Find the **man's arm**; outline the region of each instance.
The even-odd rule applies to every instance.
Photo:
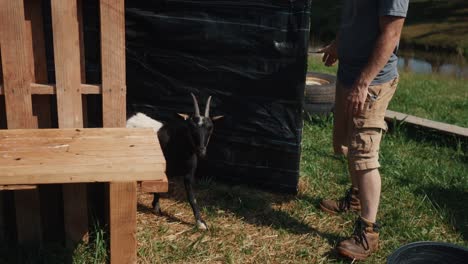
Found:
[[[353,115],[358,115],[363,110],[369,86],[373,80],[386,64],[398,43],[405,19],[404,17],[388,16],[382,16],[379,20],[381,33],[377,39],[376,44],[373,50],[368,63],[363,69],[360,75],[353,85],[351,94],[348,99],[348,113],[353,113]]]

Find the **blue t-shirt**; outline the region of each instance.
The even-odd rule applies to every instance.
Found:
[[[346,85],[352,85],[359,75],[364,66],[367,64],[376,42],[377,38],[380,33],[379,21],[379,17],[384,16],[391,16],[406,17],[409,0],[343,0],[344,4],[339,32],[338,49],[339,66],[338,71],[338,77],[339,81]],[[397,67],[397,54],[396,56],[397,46],[389,60],[373,81],[372,85],[382,84],[390,81],[398,76]]]

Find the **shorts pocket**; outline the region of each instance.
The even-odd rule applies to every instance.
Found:
[[[367,128],[365,129],[361,129],[355,133],[350,143],[352,150],[358,153],[365,154],[378,151],[381,139],[382,129],[378,128]]]

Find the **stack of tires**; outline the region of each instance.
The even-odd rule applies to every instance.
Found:
[[[306,76],[305,96],[304,109],[305,112],[312,115],[317,114],[325,115],[330,113],[334,111],[335,95],[336,77],[332,75],[328,74],[321,73],[315,72],[308,72]]]

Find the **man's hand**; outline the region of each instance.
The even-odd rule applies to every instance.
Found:
[[[356,82],[351,88],[352,89],[347,99],[347,113],[353,116],[358,116],[364,109],[364,107],[368,91],[368,85],[369,84]]]
[[[361,73],[351,88],[352,90],[348,98],[347,107],[348,113],[357,116],[364,110],[364,106],[368,91],[368,87],[377,74],[378,74],[388,61],[398,43],[405,18],[392,16],[382,16],[379,20],[379,24],[381,32],[376,41],[376,44],[369,59],[368,63],[361,72]]]
[[[333,41],[333,42],[326,46],[321,49],[317,50],[318,53],[324,53],[324,54],[322,58],[322,62],[324,62],[324,65],[328,67],[333,66],[337,61],[338,60],[337,47],[336,41]]]

